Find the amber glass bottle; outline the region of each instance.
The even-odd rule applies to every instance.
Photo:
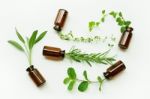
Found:
[[[55,30],[59,32],[60,31],[61,31],[65,23],[68,13],[68,11],[64,9],[59,9],[57,16],[54,23],[55,26],[54,27]]]
[[[130,43],[132,37],[132,33],[133,29],[134,28],[128,27],[124,33],[123,33],[119,42],[119,47],[122,49],[127,49]]]
[[[112,78],[125,69],[126,69],[126,68],[123,62],[121,61],[116,62],[114,65],[113,65],[108,68],[106,72],[103,73],[106,79],[111,79]]]
[[[38,87],[44,84],[46,81],[39,71],[35,68],[34,68],[33,64],[32,66],[28,67],[26,71],[28,71],[29,75],[33,81]]]
[[[43,51],[43,55],[50,59],[59,60],[64,58],[65,54],[65,50],[62,50],[59,48],[47,46],[44,46]]]

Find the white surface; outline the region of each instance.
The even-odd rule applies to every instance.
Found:
[[[31,98],[36,99],[97,99],[149,99],[150,79],[149,74],[150,64],[149,60],[150,52],[150,44],[149,46],[150,38],[149,30],[150,22],[150,12],[147,10],[150,9],[149,0],[0,0],[0,63],[0,99],[27,99]],[[94,51],[99,51],[101,48],[101,44],[79,44],[60,40],[53,29],[53,23],[56,15],[59,8],[63,8],[69,10],[69,16],[67,22],[65,26],[64,31],[68,31],[72,30],[78,34],[76,35],[85,35],[88,31],[87,24],[89,20],[97,20],[99,17],[102,9],[106,9],[106,11],[114,10],[123,12],[125,18],[131,20],[133,25],[134,29],[133,37],[131,42],[130,47],[126,52],[121,51],[118,47],[116,41],[116,46],[113,51],[113,54],[117,54],[117,59],[123,60],[127,67],[126,71],[113,80],[108,82],[104,83],[101,94],[98,90],[98,85],[91,85],[86,93],[81,93],[77,91],[77,85],[72,92],[68,92],[65,85],[63,85],[62,81],[66,75],[66,71],[68,67],[73,66],[78,72],[79,77],[82,77],[82,72],[85,68],[88,71],[90,78],[94,80],[98,74],[101,75],[103,71],[108,67],[94,64],[93,68],[89,68],[88,64],[80,64],[75,62],[71,63],[67,60],[62,61],[58,62],[47,60],[42,56],[42,49],[44,45],[50,45],[62,48],[67,50],[74,45],[82,50],[91,52]],[[37,29],[41,31],[48,30],[48,34],[46,35],[45,39],[34,48],[34,64],[42,73],[45,77],[47,81],[46,85],[42,88],[38,88],[33,84],[25,70],[28,66],[26,58],[22,53],[18,51],[7,43],[7,40],[12,39],[17,39],[14,29],[16,26],[23,36],[29,36],[33,30]],[[103,24],[105,32],[112,33],[120,35],[119,28],[112,20],[113,19],[108,19],[104,25]],[[99,32],[99,31],[94,33],[98,35]],[[117,39],[118,41],[120,36],[119,35]]]

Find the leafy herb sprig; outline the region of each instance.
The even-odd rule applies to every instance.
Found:
[[[131,23],[131,21],[126,21],[123,16],[122,12],[118,12],[112,11],[108,14],[112,16],[113,16],[113,17],[121,28],[120,29],[121,33],[123,33],[126,29],[126,28],[130,27]]]
[[[101,91],[102,86],[105,79],[103,79],[99,76],[98,76],[96,81],[93,81],[89,80],[87,73],[87,71],[84,71],[83,74],[84,79],[78,79],[75,71],[74,68],[70,67],[70,69],[69,67],[67,71],[68,77],[65,78],[63,82],[65,85],[68,85],[68,89],[69,91],[73,90],[74,86],[76,82],[80,82],[79,87],[78,85],[78,90],[81,92],[85,92],[88,88],[90,84],[96,83],[99,84],[99,91]]]
[[[95,22],[96,21],[90,21],[88,25],[90,33],[95,27],[99,27],[101,24],[102,23],[106,22],[105,21],[106,16],[107,17],[106,11],[104,10],[102,10],[102,16],[99,21]]]
[[[100,21],[95,22],[97,21],[91,21],[87,24],[89,24],[89,31],[91,32],[94,28],[99,27],[100,24],[105,22],[105,20],[106,16],[110,15],[111,16],[114,18],[117,23],[121,28],[120,29],[121,33],[123,33],[126,29],[126,28],[130,27],[131,23],[131,21],[128,21],[124,19],[122,12],[111,11],[108,15],[104,9],[102,12],[102,16],[100,20]]]
[[[26,41],[18,31],[16,28],[16,34],[18,38],[20,41],[20,43],[18,43],[18,42],[13,40],[9,40],[8,43],[9,43],[19,50],[23,52],[26,56],[28,60],[30,66],[31,64],[32,66],[32,50],[35,45],[40,41],[43,39],[47,32],[47,31],[42,32],[37,38],[38,32],[38,30],[35,30],[32,34],[30,38],[26,37]]]
[[[113,60],[114,62],[115,60],[113,56],[111,57],[108,56],[108,54],[110,50],[107,51],[103,53],[92,53],[88,54],[83,52],[79,49],[72,47],[70,51],[64,55],[71,60],[73,60],[79,62],[85,62],[89,64],[91,66],[92,66],[91,63],[92,62],[102,64],[112,64]]]
[[[99,36],[89,37],[82,37],[84,36],[80,37],[76,37],[72,32],[71,30],[69,33],[65,34],[64,32],[60,32],[59,35],[62,40],[73,41],[79,42],[83,42],[88,43],[101,41],[105,39],[105,37],[103,38]]]

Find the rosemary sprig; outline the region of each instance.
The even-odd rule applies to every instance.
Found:
[[[75,71],[74,68],[70,68],[72,67],[68,68],[67,72],[68,76],[68,77],[65,78],[63,82],[64,82],[65,85],[69,84],[68,85],[68,89],[69,91],[73,90],[74,86],[76,82],[80,82],[79,87],[78,85],[78,90],[81,92],[85,92],[88,88],[89,85],[92,84],[96,83],[99,84],[99,91],[101,91],[102,86],[105,79],[103,79],[99,76],[98,76],[96,81],[93,81],[89,80],[87,73],[87,71],[84,71],[83,74],[84,79],[78,79]]]
[[[59,35],[62,40],[72,41],[81,42],[89,43],[94,42],[102,41],[105,37],[103,38],[99,36],[89,37],[82,37],[84,36],[79,37],[75,36],[72,32],[71,30],[70,32],[65,34],[64,32],[60,32]]]
[[[65,56],[70,59],[78,62],[85,62],[89,64],[91,67],[91,62],[102,64],[112,64],[113,61],[115,61],[114,57],[109,57],[108,54],[110,50],[107,51],[103,53],[92,53],[88,54],[83,52],[79,49],[73,47],[72,49],[71,47],[71,49],[68,53],[67,52]]]
[[[17,42],[13,40],[9,40],[8,43],[9,43],[19,50],[23,52],[26,56],[28,60],[30,66],[31,64],[32,66],[32,50],[35,45],[41,40],[43,39],[47,32],[47,31],[42,32],[37,38],[38,30],[35,30],[32,34],[30,38],[27,37],[26,40],[24,39],[18,31],[16,28],[16,33],[18,38],[22,44],[20,44]]]

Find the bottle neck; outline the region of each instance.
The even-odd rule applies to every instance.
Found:
[[[28,72],[33,71],[34,70],[34,66],[32,65],[25,70]]]

